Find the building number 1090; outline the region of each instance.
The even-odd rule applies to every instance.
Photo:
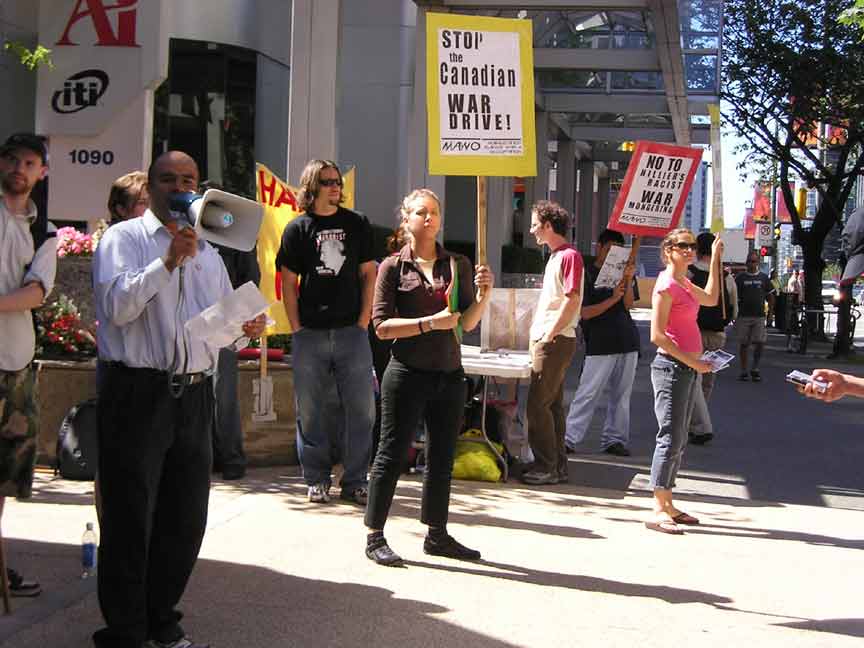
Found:
[[[70,151],[69,155],[73,164],[88,165],[109,165],[113,164],[115,155],[113,151],[109,150],[102,151],[98,150],[92,150],[81,149]]]

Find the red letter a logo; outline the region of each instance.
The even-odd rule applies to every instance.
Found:
[[[76,46],[69,38],[70,29],[81,19],[89,17],[93,24],[97,37],[96,46],[138,47],[136,40],[137,0],[116,0],[115,4],[106,6],[103,0],[77,0],[72,13],[60,39],[55,45],[60,46]],[[117,11],[118,17],[116,35],[108,15],[108,11]]]

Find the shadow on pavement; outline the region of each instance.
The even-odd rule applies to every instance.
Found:
[[[796,622],[777,624],[778,626],[799,629],[856,637],[864,637],[864,619],[824,619],[822,620],[807,620]]]
[[[183,625],[191,637],[223,646],[380,646],[419,645],[431,645],[505,648],[512,645],[435,617],[448,612],[447,608],[426,602],[394,597],[393,591],[380,587],[297,577],[258,566],[199,559],[181,606],[185,614]],[[103,624],[96,600],[95,579],[81,580],[78,576],[77,546],[6,539],[9,554],[17,565],[43,580],[43,596],[25,601],[15,598],[12,616],[0,616],[0,645],[18,648],[83,648],[91,646],[90,635]],[[50,575],[44,573],[42,557],[62,556],[65,564]]]
[[[653,598],[672,604],[700,603],[717,606],[733,602],[727,597],[704,592],[667,586],[630,583],[594,577],[551,572],[526,568],[521,566],[488,561],[481,561],[475,564],[485,567],[491,567],[499,571],[491,571],[484,569],[477,569],[467,566],[472,563],[444,564],[406,560],[405,565],[436,570],[475,575],[480,577],[500,579],[551,587],[560,587],[582,591],[603,593],[621,596]]]

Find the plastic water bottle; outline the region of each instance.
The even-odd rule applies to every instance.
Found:
[[[97,541],[92,522],[88,522],[84,533],[82,537],[82,579],[88,578],[95,573],[97,557],[96,553]]]

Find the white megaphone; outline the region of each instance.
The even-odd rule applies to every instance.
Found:
[[[183,226],[193,227],[199,237],[219,245],[243,251],[251,251],[256,243],[263,216],[263,207],[260,203],[216,189],[208,189],[203,195],[192,193],[176,193],[169,196],[169,210],[172,218]]]

